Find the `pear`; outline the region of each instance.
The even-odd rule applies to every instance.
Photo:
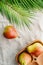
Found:
[[[22,65],[28,65],[32,60],[31,56],[27,53],[25,52],[24,52],[20,54],[19,59],[19,63]]]
[[[43,48],[42,44],[38,43],[35,43],[27,47],[27,51],[31,54],[37,57],[38,56],[43,52]]]
[[[8,39],[12,39],[18,37],[18,33],[14,27],[10,25],[6,26],[5,27],[3,33],[4,37],[6,37]]]

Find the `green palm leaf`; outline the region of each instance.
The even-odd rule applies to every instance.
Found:
[[[22,24],[25,23],[28,27],[28,25],[30,22],[29,18],[33,16],[34,15],[30,12],[32,12],[36,10],[41,10],[39,9],[43,8],[43,1],[41,0],[1,0],[0,3],[0,13],[4,16],[5,15],[9,21],[9,22],[13,23],[17,23],[15,24],[20,25],[22,22]]]

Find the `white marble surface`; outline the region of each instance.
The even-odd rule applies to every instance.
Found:
[[[20,35],[20,38],[12,39],[10,40],[9,38],[9,40],[3,37],[3,31],[5,26],[8,25],[9,25],[8,19],[7,21],[5,17],[3,17],[0,13],[0,65],[17,65],[15,58],[16,54],[24,47],[28,44],[27,43],[37,39],[42,41],[43,43],[43,13],[39,12],[38,12],[36,13],[35,14],[34,19],[31,19],[31,20],[33,24],[30,24],[29,30],[26,26],[25,26],[21,28],[16,28],[18,31]]]

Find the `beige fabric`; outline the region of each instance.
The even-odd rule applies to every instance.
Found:
[[[34,18],[32,20],[31,18],[32,24],[30,24],[29,30],[26,26],[22,26],[21,24],[21,28],[20,28],[15,25],[15,26],[18,31],[20,35],[19,38],[13,39],[9,39],[9,40],[3,37],[5,36],[1,35],[3,34],[4,27],[7,25],[9,25],[9,21],[4,17],[0,14],[0,65],[17,65],[15,58],[16,54],[24,47],[28,44],[27,43],[37,39],[43,41],[43,13],[39,12],[36,12]]]

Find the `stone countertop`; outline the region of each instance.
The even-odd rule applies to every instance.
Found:
[[[35,13],[35,15],[33,19],[31,19],[32,23],[33,24],[30,24],[29,30],[26,26],[22,26],[21,28],[18,27],[17,29],[20,35],[20,37],[15,39],[8,39],[4,38],[3,33],[4,28],[5,26],[10,24],[8,20],[7,21],[6,17],[3,17],[0,13],[0,65],[17,65],[15,58],[16,54],[24,47],[28,44],[27,43],[31,42],[32,41],[38,39],[36,40],[41,40],[43,43],[43,13],[39,12]]]

